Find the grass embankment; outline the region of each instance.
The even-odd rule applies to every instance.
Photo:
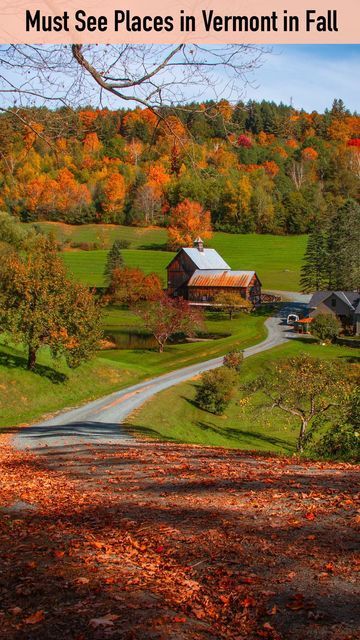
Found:
[[[235,344],[242,348],[258,342],[265,336],[264,317],[253,315],[241,315],[231,322],[223,318],[218,314],[207,314],[206,330],[210,333],[224,335],[222,338],[205,342],[168,345],[162,355],[152,349],[115,349],[99,352],[98,357],[74,370],[70,370],[61,362],[55,366],[45,349],[39,354],[38,365],[34,373],[27,371],[25,354],[21,349],[0,344],[0,428],[32,421],[47,413],[77,405],[137,382],[163,373],[226,353]],[[104,329],[114,336],[134,330],[146,333],[138,319],[128,311],[116,309],[109,309],[104,312]]]
[[[298,433],[298,424],[294,418],[279,410],[271,410],[266,406],[264,396],[259,393],[252,395],[239,392],[229,406],[223,416],[216,416],[197,407],[194,401],[198,380],[193,380],[160,393],[131,416],[129,420],[129,428],[137,434],[164,440],[243,449],[248,450],[273,451],[279,453],[290,454],[294,452]],[[336,362],[360,362],[359,350],[341,346],[322,346],[312,342],[295,339],[283,345],[245,360],[241,374],[241,381],[247,382],[259,375],[268,363],[280,358],[296,355],[305,351],[315,357],[332,359]]]
[[[173,254],[169,252],[159,251],[157,249],[166,247],[166,230],[158,228],[140,228],[109,225],[90,225],[74,226],[57,223],[40,223],[41,228],[50,230],[61,240],[68,239],[74,242],[103,242],[107,248],[94,251],[73,250],[64,252],[64,259],[70,271],[83,283],[94,286],[103,286],[103,273],[107,250],[115,238],[122,238],[130,242],[129,248],[123,251],[126,264],[143,268],[146,272],[154,271],[160,275],[165,283],[165,269]],[[248,234],[229,234],[216,232],[207,244],[217,250],[233,269],[255,269],[261,279],[264,289],[298,290],[301,264],[306,246],[307,236],[283,236]]]

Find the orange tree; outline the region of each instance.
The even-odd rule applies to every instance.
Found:
[[[34,370],[38,352],[41,347],[48,346],[53,357],[64,355],[68,365],[73,368],[91,357],[96,349],[101,336],[100,321],[100,308],[91,292],[86,288],[68,279],[62,260],[58,257],[56,247],[52,240],[41,235],[31,244],[26,253],[12,252],[5,256],[1,271],[0,292],[0,330],[10,335],[12,340],[26,345],[28,350],[27,369]]]
[[[187,301],[182,298],[170,298],[164,293],[155,300],[149,301],[135,306],[134,311],[143,321],[144,325],[151,333],[158,344],[159,352],[163,352],[166,343],[172,334],[183,333],[189,336],[193,335],[195,331],[201,328],[203,324],[203,317],[200,311],[191,307]]]
[[[212,237],[211,219],[210,212],[204,210],[200,203],[186,199],[173,208],[171,213],[168,231],[169,243],[173,249],[177,249],[183,246],[192,246],[193,242],[197,236],[201,235],[205,239]]]
[[[126,267],[124,268],[116,268],[112,271],[110,283],[108,290],[108,294],[109,300],[113,303],[128,305],[133,305],[143,300],[150,300],[157,299],[162,293],[162,284],[160,278],[154,273],[146,274],[139,268]]]

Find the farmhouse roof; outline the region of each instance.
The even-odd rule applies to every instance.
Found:
[[[230,270],[230,267],[217,252],[215,249],[206,248],[201,251],[194,247],[190,248],[184,248],[182,249],[189,257],[198,269],[207,270]]]
[[[355,291],[318,291],[313,294],[309,302],[309,308],[316,308],[320,304],[326,300],[331,296],[334,295],[340,299],[353,311],[360,305],[360,294]],[[357,309],[356,312],[360,312],[360,308],[359,311]]]
[[[255,274],[255,271],[243,271],[221,270],[207,270],[197,269],[189,280],[188,287],[197,287],[201,286],[212,287],[248,287]]]

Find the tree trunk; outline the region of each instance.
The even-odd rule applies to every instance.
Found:
[[[27,369],[32,371],[33,370],[34,370],[36,362],[36,349],[35,349],[30,346],[29,347],[28,354]]]
[[[307,427],[308,425],[308,421],[304,419],[302,419],[301,428],[300,427],[300,432],[297,444],[297,450],[301,453],[302,453],[304,449],[303,445]]]

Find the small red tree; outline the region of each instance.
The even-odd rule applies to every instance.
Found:
[[[143,321],[146,328],[151,332],[159,346],[159,352],[164,352],[164,347],[170,336],[176,333],[184,333],[189,336],[193,335],[195,331],[201,327],[203,323],[203,317],[201,312],[197,309],[192,308],[187,301],[182,298],[171,299],[164,292],[158,299],[141,304],[135,307],[134,311]]]
[[[238,138],[237,142],[238,146],[240,146],[246,148],[251,148],[253,145],[252,141],[249,137],[244,134],[241,134]]]

